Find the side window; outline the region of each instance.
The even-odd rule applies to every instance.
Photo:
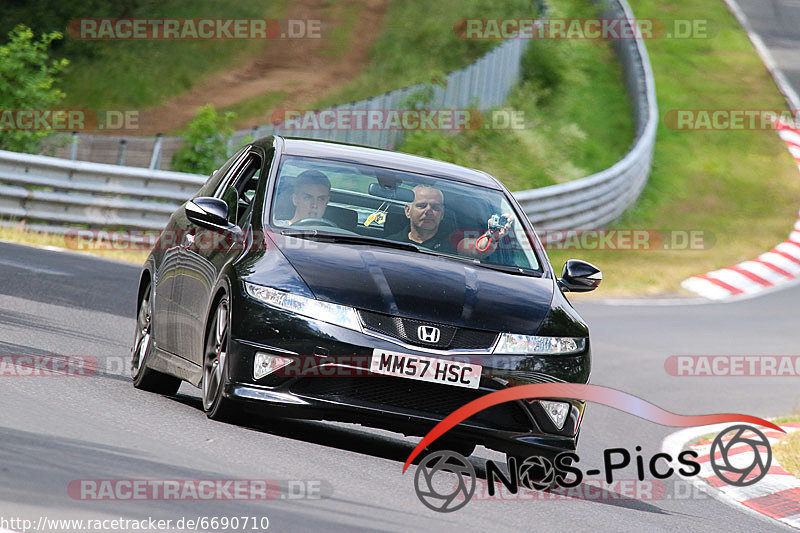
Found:
[[[223,178],[227,175],[234,163],[240,159],[247,147],[241,149],[221,166],[207,181],[201,188],[197,194],[197,196],[213,196]]]
[[[255,193],[260,179],[263,162],[261,157],[255,153],[251,153],[224,187],[220,197],[228,204],[230,222],[241,226],[254,200]]]

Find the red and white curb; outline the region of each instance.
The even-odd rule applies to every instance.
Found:
[[[697,460],[701,466],[701,472],[696,476],[684,478],[693,485],[717,499],[764,520],[777,521],[788,526],[800,529],[800,480],[781,467],[773,456],[772,464],[767,474],[762,479],[750,486],[740,487],[730,485],[718,478],[711,467],[710,456],[711,440],[697,441],[701,436],[726,430],[732,424],[718,424],[718,425],[689,428],[669,435],[662,443],[662,450],[675,458],[684,449],[694,449],[699,455]],[[772,446],[783,438],[795,431],[800,431],[800,423],[794,422],[781,425],[786,434],[771,430],[762,430]],[[748,445],[741,445],[740,458],[745,463],[754,454]],[[735,453],[740,446],[735,446],[730,450]]]
[[[722,269],[694,276],[683,281],[681,286],[705,298],[717,300],[746,295],[751,295],[781,286],[793,281],[800,281],[800,213],[793,229],[786,240],[755,259],[747,261]],[[800,170],[800,130],[778,122],[776,127],[780,136],[786,143]]]
[[[800,129],[791,126],[781,121],[776,121],[776,127],[779,135],[784,141],[786,143],[790,153],[793,157],[800,170]]]

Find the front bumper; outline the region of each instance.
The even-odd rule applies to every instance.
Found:
[[[264,413],[276,416],[349,422],[396,431],[408,435],[422,436],[454,410],[483,395],[515,385],[552,382],[587,383],[590,369],[590,348],[588,342],[584,352],[562,356],[498,355],[485,352],[436,352],[299,316],[243,298],[234,306],[231,342],[228,359],[228,382],[224,389],[224,396],[251,404],[270,405]],[[585,401],[553,398],[570,404],[570,412],[562,429],[557,428],[537,401],[515,401],[497,405],[471,417],[452,429],[448,435],[473,441],[495,450],[522,455],[531,453],[533,446],[540,453],[557,453],[576,449]],[[374,349],[440,358],[467,359],[483,366],[479,390],[374,374],[368,371]],[[300,362],[257,380],[253,376],[253,364],[256,351],[293,358]]]

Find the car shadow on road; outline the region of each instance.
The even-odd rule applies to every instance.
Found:
[[[314,420],[269,417],[250,409],[231,423],[254,431],[311,443],[382,458],[404,462],[416,444],[400,440],[399,433],[397,439],[361,428],[355,424],[336,423]],[[203,411],[202,402],[200,397],[179,394],[171,399]]]

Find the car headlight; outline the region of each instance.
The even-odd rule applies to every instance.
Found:
[[[355,309],[349,307],[316,300],[267,287],[245,282],[246,292],[251,296],[266,304],[297,314],[358,331],[362,331],[361,325]]]
[[[493,353],[502,354],[562,354],[577,353],[584,350],[586,342],[585,338],[558,337],[536,336],[503,333]]]

